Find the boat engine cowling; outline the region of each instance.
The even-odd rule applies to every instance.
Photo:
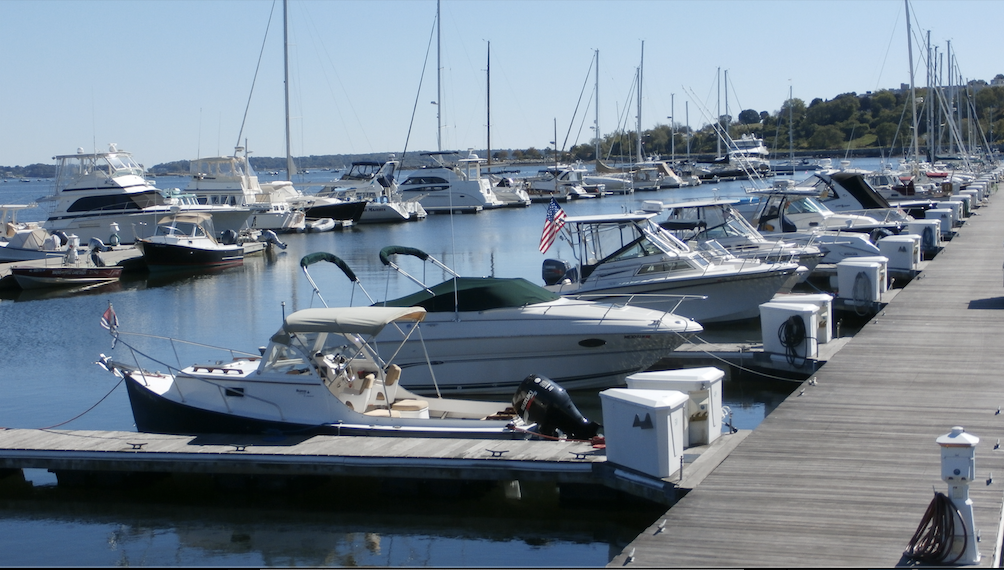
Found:
[[[563,435],[575,439],[589,439],[596,436],[600,425],[584,417],[576,407],[567,392],[560,386],[549,379],[539,375],[531,374],[522,381],[512,399],[513,407],[526,423],[537,423],[539,434],[556,437]]]
[[[576,268],[566,261],[554,259],[544,259],[542,266],[542,279],[546,285],[556,285],[562,283],[566,278],[569,282],[574,283],[578,281],[578,273]]]

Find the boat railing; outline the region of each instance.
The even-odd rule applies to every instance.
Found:
[[[684,301],[705,300],[709,298],[705,295],[690,295],[647,293],[637,293],[633,294],[625,293],[621,294],[615,293],[581,293],[570,296],[571,298],[579,300],[596,301],[613,298],[627,298],[622,304],[611,303],[610,311],[616,306],[625,305],[631,305],[636,298],[651,299],[674,299],[677,301],[670,310],[664,312],[674,313]]]

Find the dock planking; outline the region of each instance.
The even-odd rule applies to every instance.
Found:
[[[568,482],[595,483],[592,464],[605,462],[605,454],[596,452],[590,443],[577,441],[506,440],[342,436],[322,435],[299,438],[278,438],[218,435],[190,436],[124,432],[53,430],[0,429],[0,469],[38,468],[51,470],[201,473],[232,473],[282,475],[320,475],[343,476],[371,475],[440,478],[499,479],[541,479]]]
[[[934,261],[815,374],[818,383],[797,389],[699,485],[612,560],[609,566],[717,567],[854,566],[886,567],[911,564],[902,555],[934,494],[948,490],[940,474],[940,449],[934,440],[958,424],[981,439],[976,449],[976,480],[970,487],[983,567],[999,564],[1004,498],[1004,449],[994,449],[1004,434],[1004,377],[1004,290],[1001,265],[1004,236],[1004,205],[991,203],[979,209]]]

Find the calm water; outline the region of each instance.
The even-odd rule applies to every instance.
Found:
[[[522,500],[507,499],[501,490],[415,488],[350,488],[350,496],[367,496],[367,503],[345,503],[345,488],[330,483],[289,492],[240,486],[225,490],[197,481],[184,488],[164,487],[162,482],[107,490],[56,488],[54,476],[43,471],[27,470],[28,486],[7,480],[0,486],[0,563],[6,565],[292,565],[602,566],[660,513],[662,509],[588,499],[560,501],[552,487],[523,489]],[[435,215],[422,222],[398,225],[363,225],[347,231],[280,236],[289,248],[277,254],[248,258],[244,266],[216,274],[150,279],[140,275],[108,287],[73,295],[1,292],[0,301],[0,427],[95,430],[135,430],[126,394],[117,379],[93,364],[101,353],[127,358],[125,348],[114,349],[98,319],[112,301],[122,329],[253,351],[277,329],[284,313],[319,305],[299,267],[300,256],[317,251],[331,252],[345,260],[374,299],[413,293],[415,285],[380,265],[377,252],[386,245],[407,245],[427,251],[464,275],[520,276],[539,284],[542,255],[536,250],[546,205],[454,216]],[[725,396],[739,428],[753,428],[793,389],[790,383],[747,379],[726,381]],[[721,195],[742,194],[742,183],[734,182],[683,190],[609,197],[563,205],[568,215],[635,210],[647,199],[671,201],[717,192]],[[319,264],[310,269],[329,306],[369,303],[333,265]],[[0,203],[22,203],[48,193],[48,181],[0,183]],[[599,397],[593,392],[573,395],[586,416],[599,416]],[[440,272],[424,273],[417,259],[399,260],[407,271],[436,284],[446,277]],[[738,340],[759,338],[758,328],[717,331]],[[546,257],[571,258],[567,246],[558,241]],[[185,179],[159,178],[160,188],[184,187]],[[20,220],[43,219],[38,209]],[[332,173],[315,173],[314,180],[330,178]]]

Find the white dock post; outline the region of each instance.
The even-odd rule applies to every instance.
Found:
[[[941,456],[942,478],[949,486],[948,496],[955,507],[963,524],[955,527],[955,537],[959,544],[965,543],[965,550],[959,556],[955,563],[965,565],[979,563],[981,558],[978,550],[972,501],[969,496],[969,486],[975,476],[975,448],[980,439],[965,432],[964,428],[955,425],[950,433],[938,437],[936,441],[941,447]]]

